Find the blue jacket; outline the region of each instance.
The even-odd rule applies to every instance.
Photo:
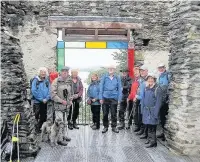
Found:
[[[87,95],[90,100],[95,99],[98,101],[92,102],[92,105],[100,105],[99,99],[100,85],[99,81],[93,81],[89,86],[87,91]]]
[[[142,101],[143,102],[142,107],[143,105],[142,111],[143,109],[142,115],[142,119],[144,124],[150,124],[155,125],[159,124],[159,113],[162,103],[162,97],[161,92],[162,94],[160,87],[156,87],[158,86],[156,84],[153,88],[147,87],[145,88],[144,97]]]
[[[43,82],[38,76],[34,78],[32,82],[31,88],[31,92],[33,96],[33,99],[34,103],[39,103],[43,101],[43,99],[46,99],[47,101],[50,100],[50,83],[48,79],[43,80]]]
[[[162,73],[161,73],[157,80],[157,83],[162,86],[163,85],[164,85],[168,86],[170,81],[170,77],[168,72],[166,71]]]
[[[139,92],[136,97],[138,100],[142,100],[143,98],[146,85],[146,83],[145,78],[144,80],[141,76],[138,81],[139,81]]]
[[[118,76],[114,75],[113,79],[111,80],[109,76],[109,74],[104,74],[106,75],[102,76],[100,83],[100,90],[99,97],[100,101],[102,99],[114,99],[118,101],[119,102],[121,102],[122,96],[122,88],[120,76]]]

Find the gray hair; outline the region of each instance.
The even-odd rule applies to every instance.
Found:
[[[47,76],[49,75],[48,72],[47,68],[45,67],[40,67],[38,70],[38,74],[39,76],[41,71],[45,71]]]

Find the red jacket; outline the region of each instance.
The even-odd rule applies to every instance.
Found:
[[[50,83],[51,85],[54,80],[55,79],[58,77],[58,72],[51,72],[49,75]]]
[[[136,96],[139,85],[138,78],[135,78],[135,79],[132,84],[131,89],[131,91],[128,97],[129,100],[133,100],[135,97]]]

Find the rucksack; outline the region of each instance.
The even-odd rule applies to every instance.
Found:
[[[35,99],[35,98],[32,93],[31,88],[32,90],[32,84],[35,78],[37,80],[36,83],[36,89],[40,88],[39,87],[39,84],[43,82],[41,81],[40,81],[35,77],[31,79],[30,80],[30,96],[32,97],[30,97],[32,100]],[[45,83],[47,88],[49,87],[49,83],[47,79]]]
[[[155,90],[155,98],[157,96],[157,92],[158,88],[160,88],[162,96],[162,101],[163,103],[167,101],[168,99],[168,86],[163,85],[161,86],[162,85],[157,85],[156,89]]]
[[[11,139],[11,135],[9,135],[9,133],[7,121],[4,120],[2,125],[1,132],[1,159],[8,161],[10,160],[11,150],[11,146],[12,144]],[[17,158],[17,144],[15,143],[13,143],[12,156],[12,160],[13,160]]]

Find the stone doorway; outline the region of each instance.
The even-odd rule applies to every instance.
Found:
[[[57,28],[58,32],[57,45],[57,67],[58,71],[64,66],[65,48],[71,48],[104,49],[128,49],[128,55],[127,60],[130,73],[129,75],[133,78],[134,54],[134,43],[132,37],[132,32],[136,29],[141,28],[141,24],[136,23],[132,23],[134,19],[128,18],[123,18],[101,17],[85,17],[55,16],[49,16],[48,19],[49,26],[53,28]]]

